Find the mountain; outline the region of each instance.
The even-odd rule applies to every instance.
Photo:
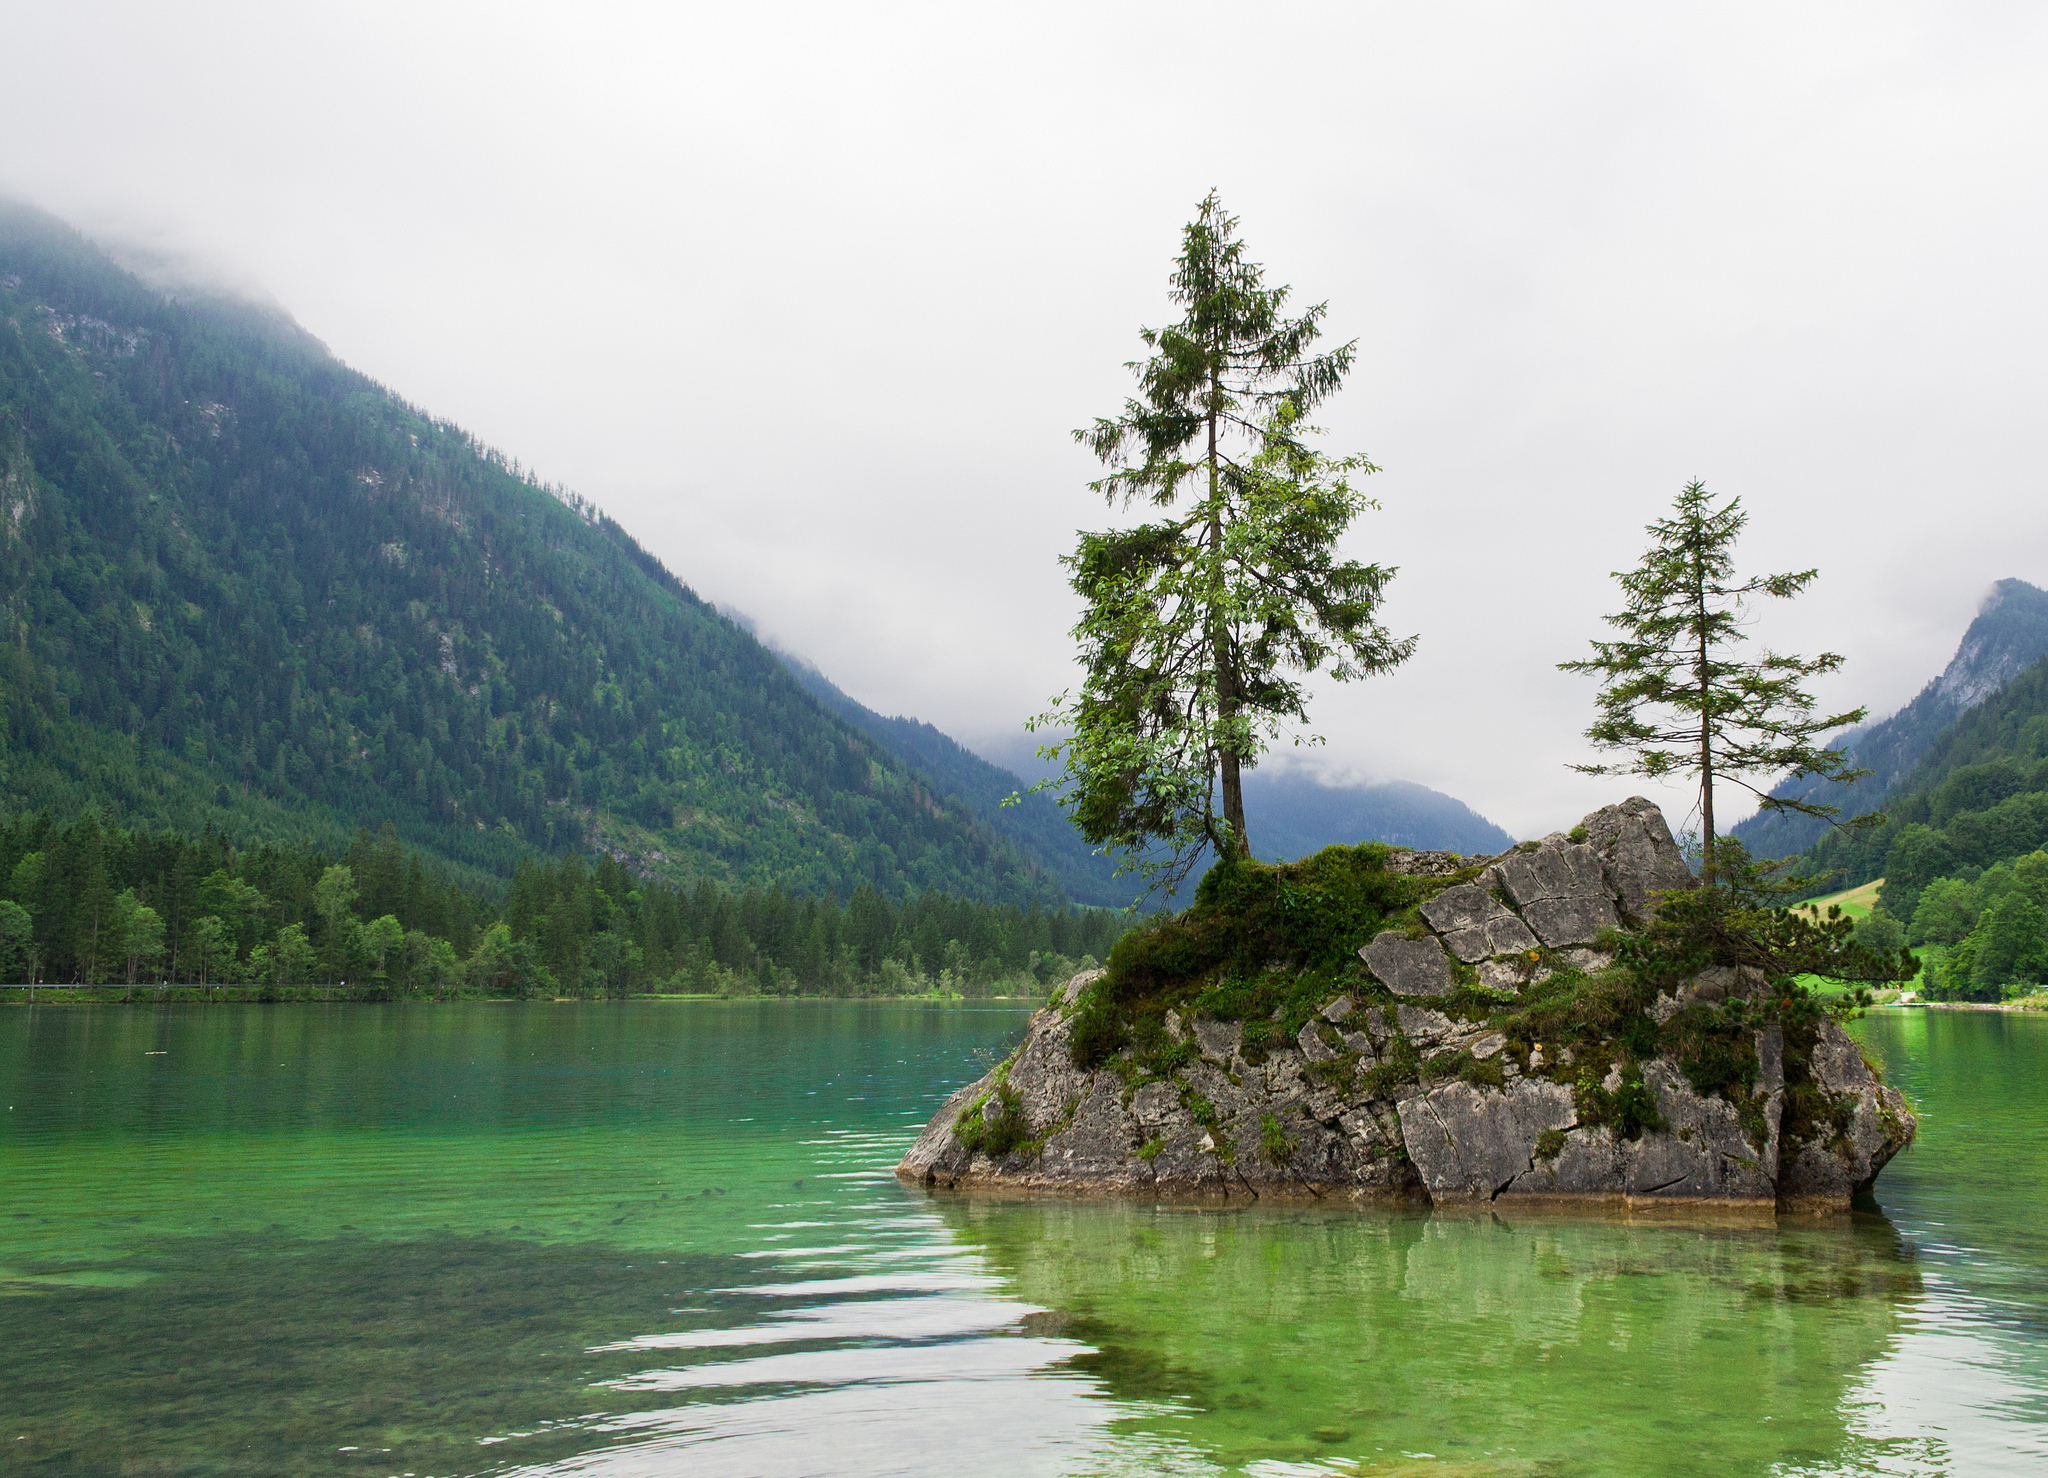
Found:
[[[980,819],[1039,863],[1076,902],[1114,906],[1130,904],[1139,892],[1134,879],[1115,879],[1113,861],[1095,854],[1048,793],[1028,790],[1033,781],[1053,772],[1031,752],[1023,765],[1033,779],[982,758],[928,723],[905,717],[884,717],[843,692],[806,658],[782,653],[799,680],[822,701],[967,806]],[[1416,784],[1398,781],[1365,786],[1329,786],[1294,772],[1251,771],[1244,777],[1245,796],[1256,853],[1267,861],[1290,862],[1332,845],[1374,840],[1421,849],[1453,850],[1466,855],[1498,853],[1515,840],[1454,798]],[[1014,807],[1001,804],[1011,794],[1020,798]]]
[[[1864,832],[1835,832],[1821,839],[1808,858],[1817,871],[1838,873],[1829,889],[1885,877],[1884,904],[1903,920],[1911,917],[1920,889],[1939,876],[1974,876],[1981,870],[2048,846],[2048,659],[2040,660],[1962,715],[1897,783],[1886,802],[1887,824]]]
[[[1334,843],[1352,844],[1371,839],[1424,850],[1448,850],[1464,855],[1492,855],[1508,849],[1516,839],[1454,798],[1412,782],[1395,781],[1363,786],[1328,786],[1295,771],[1252,771],[1244,779],[1248,826],[1257,856],[1273,862],[1294,861]]]
[[[20,205],[0,204],[0,807],[72,817],[100,807],[125,823],[340,848],[358,827],[393,822],[398,835],[469,878],[508,877],[528,849],[603,851],[667,878],[848,894],[863,882],[896,897],[932,888],[999,901],[1062,901],[1047,874],[876,740],[824,706],[764,647],[701,600],[612,521],[335,360],[318,341],[274,309],[155,291],[59,222]]]
[[[1097,854],[1073,827],[1057,803],[1045,792],[1032,792],[1018,775],[984,760],[930,724],[906,717],[884,717],[844,693],[812,663],[791,654],[781,654],[801,684],[830,708],[969,809],[975,817],[1037,862],[1077,903],[1114,907],[1128,906],[1140,892],[1133,879],[1115,879],[1113,860]],[[1005,798],[1018,796],[1016,805],[1004,806]]]
[[[1872,773],[1846,787],[1815,777],[1782,783],[1771,793],[1840,807],[1843,819],[1885,808],[1886,797],[1930,750],[1948,727],[2048,653],[2048,593],[2018,578],[1998,581],[1984,601],[1946,669],[1893,716],[1837,736],[1833,745],[1847,748],[1856,765]],[[1755,855],[1772,858],[1792,856],[1810,850],[1830,829],[1827,821],[1801,816],[1763,813],[1735,825],[1734,832]]]

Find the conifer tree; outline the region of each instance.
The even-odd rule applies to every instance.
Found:
[[[1702,483],[1694,480],[1681,491],[1671,516],[1646,526],[1655,541],[1634,570],[1614,573],[1627,598],[1623,611],[1603,619],[1623,635],[1615,641],[1593,641],[1594,657],[1558,664],[1562,670],[1598,676],[1597,720],[1585,733],[1598,749],[1626,751],[1631,757],[1618,763],[1572,766],[1590,775],[1695,776],[1698,781],[1704,881],[1716,881],[1715,784],[1720,779],[1756,794],[1761,808],[1832,818],[1840,808],[1765,793],[1742,778],[1816,775],[1847,782],[1868,772],[1850,768],[1846,753],[1817,746],[1817,736],[1862,721],[1864,708],[1817,718],[1804,682],[1837,671],[1845,659],[1831,652],[1810,659],[1764,651],[1756,661],[1738,660],[1732,648],[1747,639],[1742,628],[1751,596],[1795,597],[1817,577],[1817,569],[1736,581],[1731,550],[1747,519],[1738,497],[1717,508]]]
[[[1121,853],[1120,867],[1171,887],[1207,849],[1221,856],[1250,856],[1241,778],[1288,718],[1306,723],[1303,677],[1325,668],[1340,681],[1386,672],[1411,655],[1414,640],[1393,638],[1375,619],[1393,569],[1338,558],[1337,542],[1360,511],[1375,507],[1348,480],[1376,470],[1364,456],[1329,457],[1308,444],[1310,411],[1339,388],[1354,359],[1355,343],[1316,353],[1327,304],[1287,317],[1288,287],[1268,287],[1213,191],[1185,229],[1169,292],[1186,315],[1172,326],[1140,333],[1151,356],[1131,365],[1140,387],[1121,412],[1073,435],[1112,470],[1090,486],[1114,508],[1142,500],[1165,516],[1132,528],[1084,533],[1066,564],[1085,611],[1075,630],[1086,672],[1080,693],[1033,722],[1069,726],[1073,737],[1043,748],[1047,759],[1065,758],[1062,803],[1087,839]]]

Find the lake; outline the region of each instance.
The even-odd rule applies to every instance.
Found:
[[[2048,1019],[1986,1013],[1877,1012],[1853,1028],[1923,1115],[1921,1140],[1883,1174],[1876,1210],[1835,1225],[1635,1221],[1348,1208],[1194,1208],[953,1198],[900,1187],[888,1171],[935,1105],[1019,1038],[1027,1013],[1011,1007],[642,1001],[625,1004],[15,1006],[0,1012],[0,1474],[392,1475],[1185,1474],[1643,1475],[2019,1474],[2048,1468]]]

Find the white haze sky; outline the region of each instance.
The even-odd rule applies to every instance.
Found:
[[[1941,667],[1994,579],[2048,581],[2043,396],[2048,337],[2048,10],[2029,4],[718,5],[5,4],[0,90],[0,184],[89,230],[185,258],[269,293],[349,363],[598,502],[705,596],[735,606],[875,709],[921,716],[996,758],[1016,754],[1021,719],[1070,682],[1073,602],[1056,561],[1079,527],[1106,521],[1069,430],[1120,405],[1140,325],[1169,319],[1164,284],[1180,226],[1215,185],[1273,279],[1329,304],[1333,338],[1360,340],[1356,374],[1322,416],[1332,450],[1364,450],[1385,468],[1351,550],[1399,566],[1387,619],[1423,642],[1401,673],[1316,699],[1325,749],[1282,754],[1337,779],[1406,778],[1451,792],[1518,835],[1541,835],[1626,789],[1573,775],[1593,689],[1553,665],[1583,652],[1652,519],[1691,476],[1751,509],[1744,568],[1822,567],[1810,596],[1760,613],[1759,641],[1849,656],[1826,701],[1895,709]]]

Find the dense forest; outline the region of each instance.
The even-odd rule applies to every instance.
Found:
[[[1822,840],[1800,867],[1825,879],[1828,889],[1883,878],[1879,909],[1862,929],[1880,943],[1893,936],[1929,949],[1928,992],[1937,999],[1993,1001],[2034,991],[2048,977],[2048,711],[2048,659],[2026,669],[1947,728],[1885,800],[1886,824],[1866,831],[1837,831]]]
[[[796,658],[785,658],[797,680],[820,701],[966,805],[978,819],[1040,862],[1069,897],[1083,903],[1114,907],[1130,906],[1144,889],[1134,877],[1115,878],[1115,862],[1086,843],[1052,795],[1031,789],[1029,783],[1014,773],[979,757],[932,725],[908,717],[884,717],[847,695],[813,666]]]
[[[1906,942],[1927,947],[1926,990],[1933,1000],[1994,1001],[2033,994],[2048,986],[2048,851],[2036,851],[2010,862],[1999,862],[1982,870],[1966,865],[1954,876],[1936,879],[1923,889],[1902,933]]]
[[[364,830],[338,856],[311,846],[262,845],[239,851],[217,830],[196,837],[122,830],[90,815],[67,826],[45,816],[0,818],[0,981],[107,983],[192,982],[276,987],[342,982],[373,995],[601,996],[646,991],[792,995],[1029,994],[1103,957],[1129,925],[1123,914],[973,902],[930,890],[900,903],[863,884],[844,901],[752,887],[734,893],[705,882],[686,888],[635,875],[608,854],[589,865],[576,853],[520,861],[508,887],[494,897],[439,876],[387,826],[376,838]]]
[[[961,804],[813,698],[768,650],[699,599],[612,522],[348,368],[281,315],[238,304],[171,299],[141,283],[56,221],[0,201],[0,807],[76,820],[98,807],[129,825],[231,836],[242,846],[346,848],[356,827],[393,823],[402,839],[477,887],[504,883],[526,854],[609,851],[668,881],[902,899],[935,891],[1058,908],[1065,900],[1055,881]]]

